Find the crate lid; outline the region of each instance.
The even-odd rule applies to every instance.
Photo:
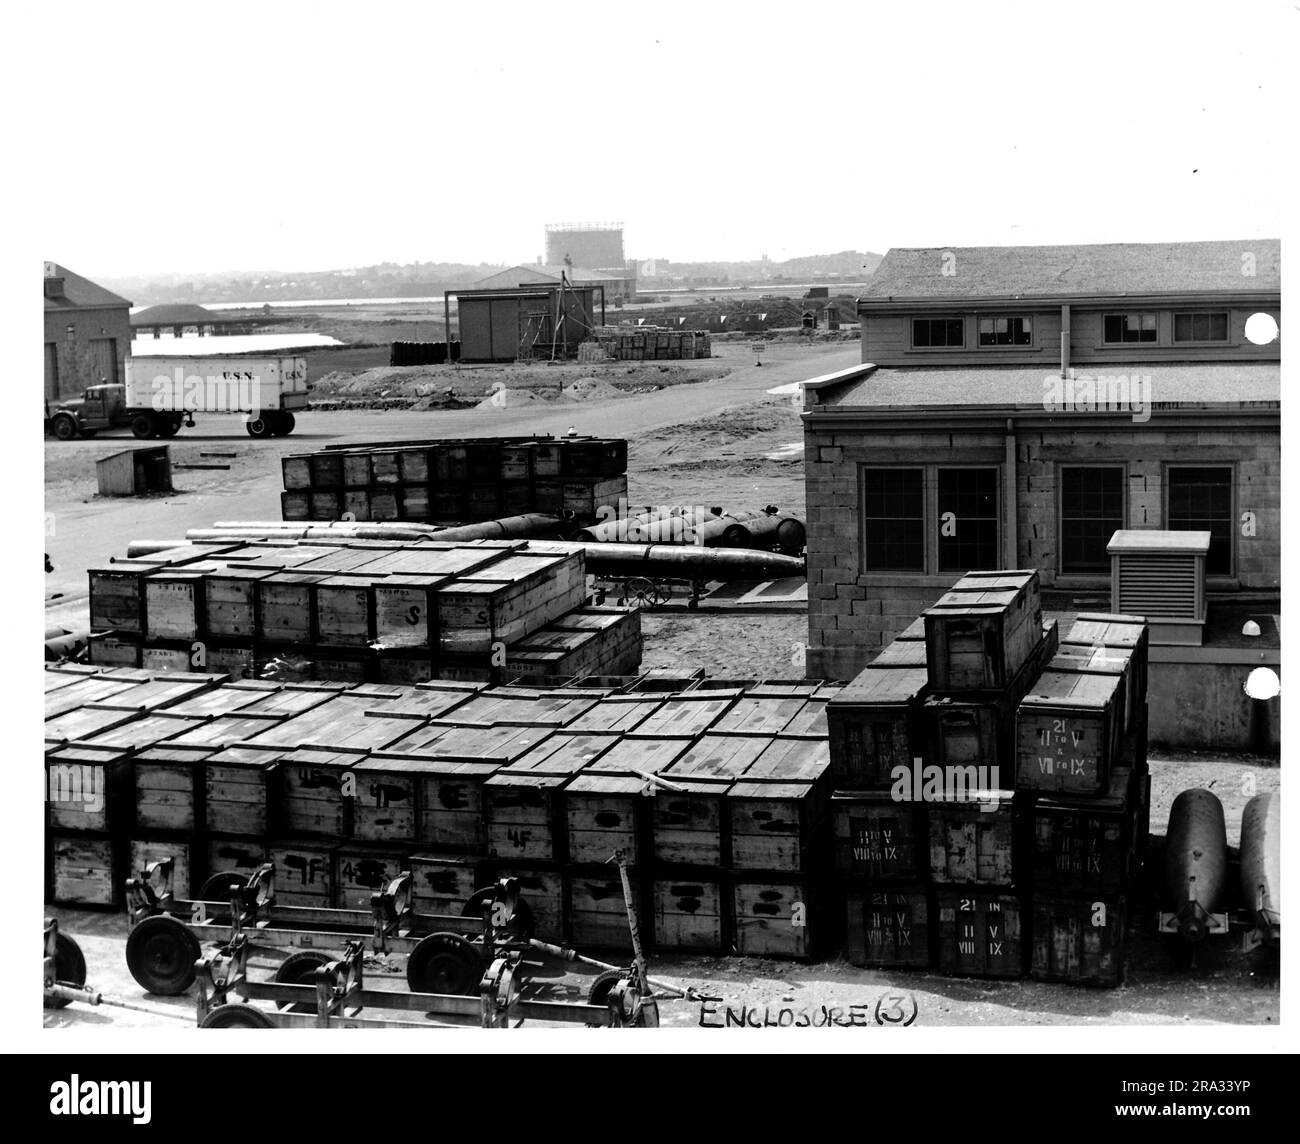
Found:
[[[744,772],[744,779],[751,781],[769,781],[816,782],[826,771],[830,763],[829,740],[819,736],[794,736],[778,735],[772,739],[764,750]]]
[[[875,667],[869,666],[836,694],[829,698],[828,704],[836,710],[865,706],[892,705],[910,702],[919,698],[929,685],[927,669],[920,667],[898,666]]]
[[[711,729],[715,733],[778,733],[802,711],[808,701],[805,696],[755,696],[748,694],[737,699],[736,703],[715,722]]]
[[[1043,707],[1073,709],[1082,713],[1086,711],[1101,711],[1114,704],[1120,685],[1119,676],[1048,671],[1042,673],[1021,701],[1021,708]]]
[[[608,733],[580,733],[570,734],[561,732],[551,736],[531,751],[510,763],[507,769],[510,773],[524,772],[571,775],[583,770],[619,740],[619,735]]]
[[[801,801],[809,797],[814,788],[813,783],[784,781],[774,782],[757,782],[741,780],[735,783],[726,794],[728,799],[778,800],[787,801]]]
[[[255,739],[264,732],[277,726],[281,721],[278,715],[250,715],[242,708],[239,712],[218,716],[197,724],[177,738],[180,743],[221,747]]]
[[[927,649],[924,640],[896,640],[880,652],[870,665],[874,667],[897,666],[924,666],[927,661]]]
[[[446,760],[488,760],[503,766],[527,753],[551,734],[553,729],[506,725],[489,727],[464,726],[431,722],[389,745],[387,749],[408,754],[419,754]]]
[[[691,737],[666,737],[640,738],[624,735],[605,752],[590,764],[587,769],[591,773],[644,775],[657,773],[666,769],[688,749],[694,741]]]
[[[103,765],[126,759],[132,754],[132,749],[114,745],[101,744],[97,745],[84,742],[58,744],[46,750],[45,755],[46,764],[62,765],[74,763],[80,764]]]
[[[203,718],[191,718],[163,713],[157,713],[130,720],[123,720],[114,726],[102,728],[93,734],[84,736],[86,742],[130,747],[139,750],[180,736],[185,733],[202,727],[207,720]]]
[[[597,774],[584,771],[574,777],[565,789],[567,794],[638,795],[646,792],[648,780],[640,776],[628,774]],[[655,788],[651,782],[650,787],[652,793]]]
[[[666,769],[665,778],[719,779],[734,780],[742,776],[753,762],[767,749],[771,741],[768,736],[726,735],[705,734]]]
[[[495,760],[479,759],[445,759],[422,754],[408,754],[395,748],[370,753],[361,766],[371,770],[418,775],[428,775],[468,779],[489,777],[497,772],[503,764]]]

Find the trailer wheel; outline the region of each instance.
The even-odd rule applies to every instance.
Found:
[[[273,979],[277,984],[314,985],[316,970],[329,964],[332,959],[324,953],[314,950],[301,950],[292,954],[277,968]],[[316,1005],[305,1002],[294,1003],[281,1001],[276,1003],[279,1010],[287,1007],[291,1013],[316,1013]]]
[[[54,973],[56,982],[69,985],[84,986],[87,976],[86,964],[80,947],[73,939],[60,931],[56,936],[56,946],[54,958]],[[44,1007],[53,1009],[62,1008],[71,1003],[68,999],[45,998]]]
[[[250,436],[259,439],[266,438],[272,435],[271,421],[265,417],[251,418],[246,424],[247,431]]]
[[[195,964],[202,952],[194,934],[181,922],[172,916],[156,915],[142,920],[132,930],[126,943],[126,956],[128,967],[134,979],[150,993],[166,996],[183,994],[193,983],[196,975]]]
[[[161,420],[159,427],[159,435],[167,438],[174,437],[179,431],[183,423],[182,419],[178,417],[171,417]]]
[[[296,422],[294,414],[288,411],[284,411],[279,414],[276,432],[276,436],[287,436],[291,434],[295,428]]]
[[[274,1028],[275,1024],[267,1014],[249,1004],[243,1003],[229,1003],[213,1008],[200,1024],[199,1028]]]
[[[131,428],[134,436],[139,439],[150,439],[157,433],[154,417],[150,414],[139,414],[132,419]]]
[[[430,934],[421,939],[409,956],[407,966],[407,982],[412,992],[475,996],[484,972],[479,955],[470,943],[458,935],[444,932]]]
[[[74,439],[79,434],[75,419],[69,414],[58,414],[53,420],[51,428],[54,436],[61,441],[68,441]]]

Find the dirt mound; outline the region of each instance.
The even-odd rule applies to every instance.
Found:
[[[503,387],[496,390],[477,403],[476,408],[481,409],[506,408],[516,408],[526,405],[546,402],[545,398],[530,390],[524,389],[508,389]]]
[[[565,400],[582,401],[602,400],[624,396],[624,392],[612,384],[594,377],[584,377],[563,388],[562,396]]]

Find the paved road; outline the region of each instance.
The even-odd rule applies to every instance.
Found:
[[[207,526],[220,519],[280,519],[280,455],[344,442],[409,438],[566,433],[570,427],[583,434],[631,437],[761,400],[767,389],[844,368],[860,361],[860,348],[852,342],[830,348],[768,343],[758,367],[747,343],[722,343],[716,356],[737,366],[724,378],[608,401],[562,405],[535,404],[504,408],[424,411],[338,411],[300,415],[294,436],[284,440],[252,441],[236,417],[200,418],[195,430],[183,430],[173,444],[199,444],[265,453],[267,462],[249,476],[203,471],[177,472],[176,485],[194,490],[175,497],[46,502],[54,527],[46,546],[56,571],[46,576],[46,594],[62,593],[59,599],[47,603],[47,624],[73,628],[86,623],[86,570],[121,555],[131,539],[183,537],[187,529]],[[88,470],[96,459],[136,443],[134,437],[101,435],[90,441],[47,442],[46,449],[84,452]]]

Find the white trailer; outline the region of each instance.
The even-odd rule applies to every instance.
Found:
[[[174,435],[183,423],[193,428],[195,413],[243,413],[248,433],[254,437],[287,436],[295,426],[294,412],[310,406],[305,357],[279,357],[259,358],[229,357],[148,356],[127,359],[124,404],[134,434],[142,438]]]

